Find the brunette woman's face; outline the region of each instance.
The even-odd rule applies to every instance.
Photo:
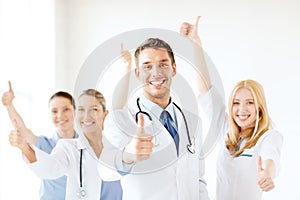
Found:
[[[52,121],[55,126],[59,131],[64,132],[70,131],[74,129],[74,109],[71,101],[68,99],[64,97],[55,97],[50,101],[49,105]]]
[[[232,117],[236,123],[240,126],[241,130],[252,128],[255,126],[256,119],[256,115],[257,113],[253,96],[250,90],[245,88],[242,88],[237,91],[233,100],[232,111]]]

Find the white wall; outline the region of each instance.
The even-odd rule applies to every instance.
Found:
[[[37,0],[0,0],[0,90],[1,98],[3,92],[8,90],[8,81],[11,81],[14,91],[15,97],[14,104],[16,108],[22,116],[27,126],[37,135],[53,135],[53,129],[48,112],[48,100],[54,89],[54,47],[55,43],[54,32],[54,4],[52,0],[41,1]],[[0,199],[38,199],[38,192],[40,180],[26,165],[22,159],[20,151],[16,148],[11,147],[8,141],[8,134],[13,128],[8,117],[5,107],[1,103],[0,110]]]

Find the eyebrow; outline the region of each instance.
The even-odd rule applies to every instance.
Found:
[[[168,59],[163,59],[158,61],[160,63],[170,62],[170,60]],[[153,63],[155,62],[150,61],[146,61],[141,64],[146,64]]]
[[[254,99],[252,98],[247,98],[249,99],[245,99],[245,101],[254,101]],[[241,99],[235,98],[232,100],[237,101],[241,101]]]

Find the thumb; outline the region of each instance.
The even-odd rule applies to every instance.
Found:
[[[257,167],[258,172],[264,171],[263,170],[262,163],[262,159],[260,155],[257,160],[257,165],[258,169]]]
[[[142,128],[143,130],[144,126],[144,115],[141,113],[139,113],[138,116],[138,122],[137,120],[138,127]]]
[[[121,43],[121,52],[125,51],[124,50],[124,45],[125,44]]]
[[[199,30],[198,29],[198,24],[201,17],[202,16],[197,16],[194,26],[195,26],[195,31]]]
[[[14,128],[15,128],[15,131],[19,131],[19,129],[20,129],[18,124],[16,120],[17,119],[13,119],[12,123]]]
[[[12,82],[8,81],[9,88],[9,92],[13,92],[11,83]]]

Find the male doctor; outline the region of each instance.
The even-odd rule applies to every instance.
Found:
[[[166,199],[177,200],[205,200],[209,199],[206,188],[206,184],[203,179],[204,171],[204,161],[200,157],[202,145],[202,128],[200,118],[196,115],[181,108],[174,103],[170,91],[173,77],[176,76],[177,68],[172,50],[168,43],[157,38],[149,38],[138,47],[135,52],[135,60],[136,64],[135,75],[142,83],[142,90],[143,92],[133,105],[129,105],[127,109],[120,110],[110,113],[105,121],[104,138],[104,147],[98,168],[99,173],[103,180],[112,180],[121,179],[124,200],[162,200]],[[198,84],[199,92],[198,103],[207,106],[212,106],[214,102],[210,102],[206,96],[213,92],[210,80],[199,80]],[[181,33],[201,47],[200,39],[197,32],[199,18],[198,16],[195,24],[183,23],[180,30]],[[198,58],[197,67],[202,70],[201,66],[206,64],[202,50],[194,48]],[[220,115],[220,112],[215,112],[211,115]],[[201,71],[201,73],[209,73],[206,71]]]

